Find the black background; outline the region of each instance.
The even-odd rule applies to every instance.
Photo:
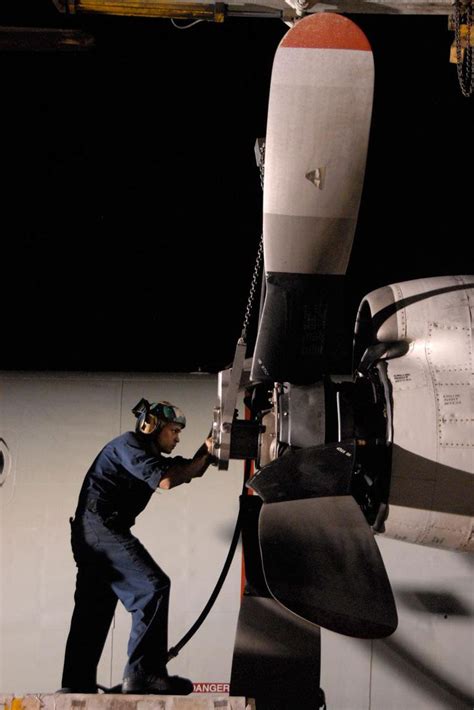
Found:
[[[0,122],[2,142],[1,277],[2,318],[0,370],[216,371],[228,365],[241,330],[261,229],[262,192],[254,155],[255,139],[264,135],[272,61],[277,45],[288,28],[280,19],[228,18],[223,24],[203,23],[179,30],[170,21],[104,17],[65,18],[48,2],[37,1],[28,3],[2,3],[1,25],[80,27],[94,35],[96,48],[87,52],[0,52],[2,95]],[[341,346],[349,358],[355,312],[362,296],[376,287],[398,280],[472,271],[472,138],[473,100],[462,97],[454,65],[449,63],[449,47],[454,38],[445,16],[352,15],[373,45],[376,76],[373,117],[365,184],[353,252],[346,281],[344,323],[347,342]]]

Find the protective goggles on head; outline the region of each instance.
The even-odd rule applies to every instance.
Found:
[[[179,425],[183,428],[186,426],[186,418],[179,408],[167,401],[154,402],[150,404],[147,400],[142,398],[132,409],[133,414],[137,417],[136,432],[149,435],[154,433],[168,423],[175,423]]]

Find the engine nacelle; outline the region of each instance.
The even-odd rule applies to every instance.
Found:
[[[447,276],[416,280],[390,285],[368,294],[361,303],[356,323],[354,352],[359,371],[367,363],[366,371],[382,366],[386,374],[391,416],[389,436],[392,447],[392,458],[389,509],[385,524],[386,536],[420,544],[462,550],[473,549],[473,501],[474,445],[472,404],[474,400],[472,330],[474,299],[474,276]],[[398,356],[383,355],[384,347],[389,351],[398,345],[402,353]]]

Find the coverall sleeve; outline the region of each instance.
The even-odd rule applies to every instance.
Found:
[[[172,457],[165,457],[161,455],[155,455],[132,443],[129,442],[119,453],[122,465],[126,471],[136,478],[143,481],[152,489],[156,490],[162,477],[173,464],[185,462],[188,460],[180,456]]]

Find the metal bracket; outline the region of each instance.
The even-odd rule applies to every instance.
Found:
[[[230,457],[230,447],[232,427],[236,409],[237,399],[244,369],[247,343],[243,338],[239,338],[236,347],[232,368],[220,372],[218,378],[218,401],[214,411],[212,430],[213,449],[212,454],[218,459],[218,469],[227,470]]]

